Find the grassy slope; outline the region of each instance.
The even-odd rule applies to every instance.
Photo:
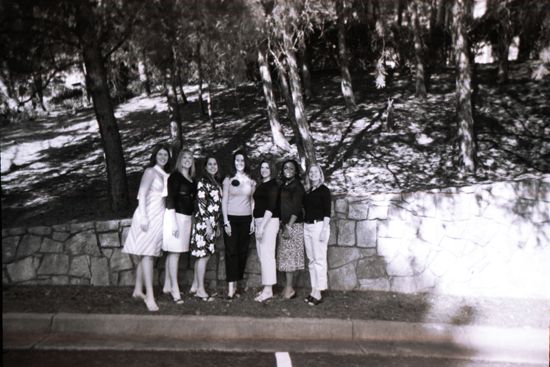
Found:
[[[313,79],[314,98],[307,102],[307,111],[319,158],[325,168],[329,185],[336,192],[345,192],[359,195],[370,192],[401,191],[466,184],[470,182],[507,179],[527,173],[550,172],[550,147],[547,141],[550,134],[550,86],[548,81],[534,82],[529,79],[528,65],[513,65],[511,71],[511,81],[502,87],[494,82],[495,70],[488,66],[478,71],[480,88],[476,101],[479,170],[476,178],[460,179],[456,168],[457,145],[454,112],[454,80],[451,72],[445,72],[434,76],[428,99],[422,102],[414,98],[413,85],[407,77],[394,77],[386,89],[376,90],[369,75],[354,75],[354,87],[359,105],[357,112],[347,116],[339,90],[338,75],[323,74]],[[106,177],[98,131],[93,112],[90,108],[73,115],[64,115],[37,121],[30,121],[1,128],[2,176],[2,227],[21,226],[112,218],[106,199]],[[263,154],[278,160],[297,152],[282,154],[273,149],[260,85],[239,87],[239,109],[232,90],[220,89],[214,94],[214,111],[218,129],[214,134],[208,121],[200,115],[196,97],[196,88],[187,88],[191,103],[183,107],[185,144],[199,155],[215,153],[227,167],[229,154],[238,148],[245,147],[256,164]],[[137,97],[119,106],[117,111],[127,166],[131,198],[134,199],[142,170],[147,161],[151,146],[167,138],[169,131],[165,100],[155,94],[152,98]],[[385,129],[383,122],[387,98],[394,98],[394,129]],[[292,136],[283,107],[279,110],[286,135]]]

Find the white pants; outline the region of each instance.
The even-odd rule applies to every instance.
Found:
[[[320,237],[323,226],[323,221],[322,221],[311,224],[304,223],[304,238],[306,254],[308,259],[308,266],[311,282],[312,289],[324,290],[328,289],[327,270],[328,234],[325,241],[321,241]]]
[[[277,234],[279,229],[279,218],[271,218],[265,227],[261,239],[259,239],[256,231],[256,246],[259,259],[260,260],[261,270],[262,285],[266,286],[277,284],[276,267],[276,259],[275,255]],[[255,228],[258,228],[262,224],[263,218],[255,218]]]

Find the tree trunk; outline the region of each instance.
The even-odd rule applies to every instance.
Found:
[[[236,80],[234,74],[231,78],[231,83],[233,87],[233,95],[235,103],[235,106],[239,115],[242,116],[242,112],[241,110],[239,97],[238,90],[238,84]]]
[[[96,116],[99,126],[105,157],[111,207],[116,212],[120,212],[128,208],[128,193],[124,158],[118,126],[114,115],[113,106],[110,98],[105,67],[100,49],[100,45],[97,35],[97,24],[91,2],[87,1],[80,1],[76,7],[76,29],[80,42],[82,54],[86,69],[86,83],[91,95]]]
[[[167,72],[165,87],[165,95],[167,99],[169,113],[170,139],[170,143],[172,151],[172,156],[175,156],[183,147],[182,121],[177,98],[177,80],[176,73],[175,56],[172,50],[171,51],[172,64]]]
[[[306,100],[310,100],[312,96],[311,74],[310,69],[310,53],[305,45],[304,48],[300,50],[299,58],[301,62],[301,72],[302,78],[304,85],[303,84],[304,90],[304,95]]]
[[[204,105],[203,94],[203,90],[202,86],[203,82],[202,58],[200,53],[201,45],[200,41],[199,41],[196,46],[197,61],[198,73],[198,79],[199,77],[198,83],[199,91],[198,96],[201,113],[203,116],[206,115],[206,110]]]
[[[38,74],[33,75],[33,79],[34,89],[38,98],[39,103],[43,111],[46,112],[47,110],[44,104],[44,100],[43,95],[44,85],[42,77],[42,75],[38,73]]]
[[[288,72],[290,83],[290,87],[294,109],[294,113],[298,129],[304,149],[306,165],[301,167],[304,169],[312,164],[316,163],[316,156],[312,138],[306,116],[305,111],[302,93],[302,89],[296,55],[291,38],[287,31],[283,33],[283,45],[288,67]]]
[[[416,64],[415,89],[415,93],[416,97],[423,99],[427,97],[425,78],[425,70],[423,50],[423,44],[419,20],[417,2],[416,0],[412,0],[409,4],[409,10],[414,39],[414,45]]]
[[[467,31],[467,22],[471,13],[471,0],[454,0],[452,11],[453,15],[453,39],[456,70],[456,94],[458,126],[459,150],[461,165],[461,171],[462,175],[475,174],[475,143],[473,113],[471,97],[472,94],[471,81],[470,49]]]
[[[179,65],[177,68],[177,81],[178,87],[182,100],[183,104],[188,104],[188,101],[185,93],[183,87],[183,80],[181,76],[181,69]]]
[[[497,83],[505,83],[508,79],[508,59],[509,49],[511,42],[511,28],[510,9],[509,0],[501,0],[498,4],[499,34],[497,46],[498,63]]]
[[[345,101],[347,112],[353,112],[356,108],[356,104],[352,84],[351,75],[349,71],[348,62],[349,59],[345,37],[346,29],[347,15],[346,17],[348,7],[347,0],[338,0],[337,4],[338,14],[338,49],[339,61],[341,76],[341,90]]]
[[[284,98],[287,109],[287,113],[294,136],[294,140],[297,148],[301,166],[306,166],[306,159],[305,161],[306,154],[299,130],[298,129],[298,124],[296,120],[295,109],[290,91],[290,87],[288,83],[287,77],[287,73],[282,64],[278,62],[276,65],[278,76],[280,91]]]
[[[284,135],[278,116],[277,105],[273,93],[273,84],[266,55],[262,49],[258,49],[258,59],[259,69],[263,87],[264,96],[266,101],[268,117],[270,124],[272,135],[273,144],[280,149],[286,151],[290,151],[290,146]]]
[[[216,128],[215,121],[213,117],[212,105],[211,88],[211,82],[207,80],[207,110],[208,118],[214,133],[216,132]]]
[[[138,67],[139,77],[141,84],[142,88],[142,92],[145,92],[148,97],[151,93],[151,89],[149,77],[149,73],[147,65],[144,51],[143,50],[141,54],[141,58],[138,62]]]

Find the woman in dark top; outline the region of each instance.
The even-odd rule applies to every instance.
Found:
[[[304,236],[305,248],[308,259],[308,263],[311,285],[311,293],[304,301],[310,305],[318,305],[322,300],[321,291],[326,290],[328,286],[327,275],[327,249],[330,232],[331,196],[329,189],[324,184],[324,175],[319,165],[315,164],[309,167],[306,183],[306,193],[304,197]]]
[[[294,272],[304,268],[303,216],[303,202],[304,188],[299,178],[299,168],[298,163],[294,160],[287,160],[282,164],[280,195],[280,240],[277,252],[277,256],[278,270],[286,273],[286,282],[282,298],[289,299],[296,297],[296,293],[293,287]]]
[[[167,192],[166,209],[164,217],[163,242],[163,250],[168,253],[165,264],[165,278],[163,290],[164,294],[171,294],[174,301],[177,305],[183,303],[180,293],[177,274],[180,253],[188,252],[192,227],[192,217],[195,205],[196,185],[194,181],[195,173],[195,167],[193,155],[190,151],[184,150],[179,153],[174,170],[169,176],[167,184]]]
[[[276,270],[276,262],[275,255],[276,241],[279,228],[279,207],[278,209],[279,188],[276,179],[272,177],[276,172],[272,164],[265,160],[260,163],[260,178],[261,182],[257,187],[253,195],[254,201],[254,209],[253,214],[255,222],[256,246],[261,266],[261,271],[262,283],[264,287],[254,300],[258,302],[265,302],[273,297],[272,286],[277,283]]]

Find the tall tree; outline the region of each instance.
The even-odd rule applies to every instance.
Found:
[[[351,75],[349,71],[349,58],[346,41],[346,25],[348,21],[348,16],[350,9],[350,3],[346,0],[338,0],[337,5],[338,40],[338,51],[340,68],[341,78],[341,90],[345,101],[346,107],[348,112],[353,112],[356,108],[356,104],[352,84]]]
[[[120,136],[109,93],[103,55],[101,51],[101,45],[98,35],[98,21],[96,15],[97,7],[89,0],[84,0],[74,4],[75,10],[76,30],[80,43],[82,55],[87,70],[86,79],[87,86],[91,95],[95,112],[99,126],[103,148],[105,153],[110,200],[112,208],[116,213],[128,208],[128,194],[125,164]]]
[[[424,43],[422,37],[422,31],[420,25],[417,0],[411,0],[409,4],[409,11],[414,39],[415,63],[416,74],[415,72],[415,93],[417,97],[422,99],[426,98],[427,93],[426,90],[426,76],[425,72],[424,49]]]
[[[468,37],[468,25],[471,19],[472,5],[472,0],[455,0],[452,8],[453,22],[453,27],[452,31],[456,71],[456,108],[458,123],[459,155],[462,175],[475,174],[475,158],[476,154],[475,147],[474,125],[472,103],[472,72],[470,62],[470,47]]]
[[[508,69],[509,61],[508,63],[509,50],[512,39],[512,35],[511,34],[512,30],[511,17],[510,0],[498,0],[500,1],[496,4],[498,17],[498,34],[499,34],[497,46],[498,66],[497,81],[501,83],[508,81]]]
[[[283,151],[290,151],[290,146],[283,133],[281,125],[279,121],[277,107],[273,92],[273,85],[266,53],[261,47],[258,50],[258,61],[260,73],[262,81],[264,95],[267,105],[267,112],[272,134],[273,144]]]

